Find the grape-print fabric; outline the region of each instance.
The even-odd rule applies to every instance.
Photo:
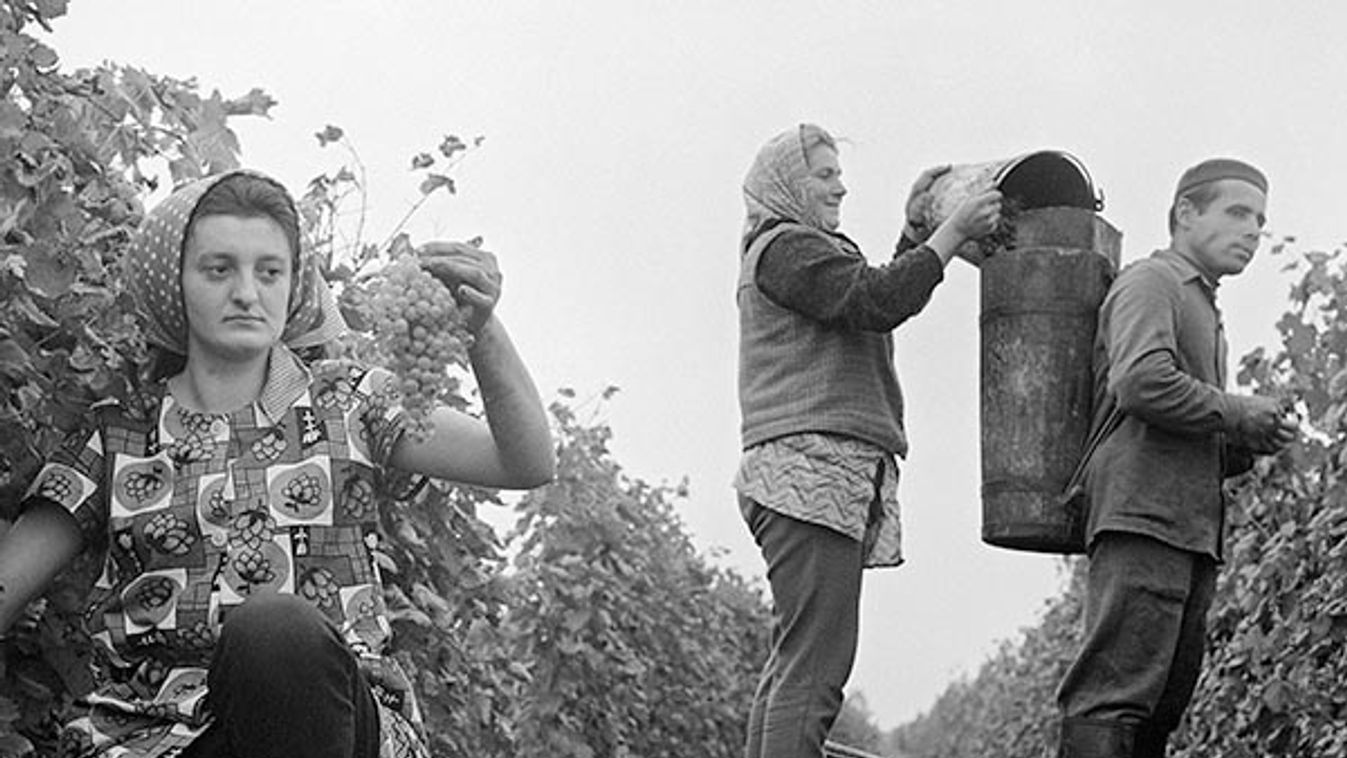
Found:
[[[88,714],[70,724],[63,737],[68,755],[152,758],[173,754],[208,727],[206,671],[224,618],[256,592],[285,592],[305,598],[332,620],[376,687],[385,756],[422,756],[421,718],[407,678],[384,652],[390,632],[382,595],[379,508],[390,488],[388,458],[406,423],[393,374],[346,361],[323,361],[305,369],[283,345],[274,350],[266,383],[270,386],[297,372],[306,381],[279,413],[265,412],[258,402],[228,414],[203,414],[178,405],[159,381],[137,410],[114,400],[92,409],[90,430],[72,438],[48,460],[25,497],[25,506],[40,498],[56,502],[74,515],[90,545],[107,545],[102,572],[93,588],[84,626],[91,639],[93,682]]]

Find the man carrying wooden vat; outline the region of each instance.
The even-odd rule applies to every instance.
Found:
[[[1086,466],[1088,569],[1084,641],[1058,691],[1063,717],[1058,758],[1154,758],[1164,755],[1167,740],[1189,702],[1201,669],[1206,614],[1211,604],[1222,547],[1225,508],[1222,478],[1248,469],[1253,455],[1276,453],[1295,437],[1295,420],[1275,399],[1225,393],[1226,347],[1215,293],[1220,278],[1241,273],[1257,251],[1265,218],[1267,182],[1261,171],[1236,159],[1218,158],[1199,163],[1181,175],[1169,214],[1170,245],[1120,272],[1100,310],[1094,350],[1095,394],[1094,427],[1104,436]]]

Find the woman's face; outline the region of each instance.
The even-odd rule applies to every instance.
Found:
[[[836,150],[825,144],[816,144],[806,155],[809,171],[804,187],[804,201],[806,210],[814,216],[827,230],[834,230],[840,225],[840,204],[847,191],[841,180],[841,171]]]
[[[183,259],[182,286],[188,326],[188,358],[221,358],[232,360],[252,358],[267,352],[279,341],[286,324],[292,276],[292,252],[282,227],[270,218],[211,215],[195,220],[189,232]]]

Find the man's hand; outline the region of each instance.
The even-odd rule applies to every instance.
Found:
[[[1296,439],[1299,426],[1295,413],[1277,399],[1261,396],[1241,397],[1243,413],[1236,430],[1246,447],[1256,454],[1263,455],[1275,454]]]
[[[492,315],[501,295],[503,277],[494,254],[469,243],[453,242],[429,242],[418,249],[421,266],[448,287],[459,305],[468,310],[467,327],[476,335]]]

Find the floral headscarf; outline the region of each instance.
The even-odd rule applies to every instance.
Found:
[[[239,170],[195,180],[179,188],[146,215],[133,238],[126,257],[128,288],[139,313],[146,338],[152,344],[182,356],[187,354],[187,322],[181,282],[183,246],[192,213],[206,191],[231,175],[246,174],[274,183],[271,178],[253,171]],[[288,317],[280,340],[293,350],[328,343],[347,330],[332,293],[318,268],[318,260],[309,247],[300,243],[299,263],[292,278]]]
[[[810,172],[807,160],[806,144],[823,141],[831,145],[835,141],[824,129],[812,124],[800,124],[773,137],[759,151],[744,181],[743,192],[747,208],[747,216],[744,234],[749,235],[767,221],[775,219],[790,221],[828,231],[821,220],[808,209],[805,196],[804,183]]]

